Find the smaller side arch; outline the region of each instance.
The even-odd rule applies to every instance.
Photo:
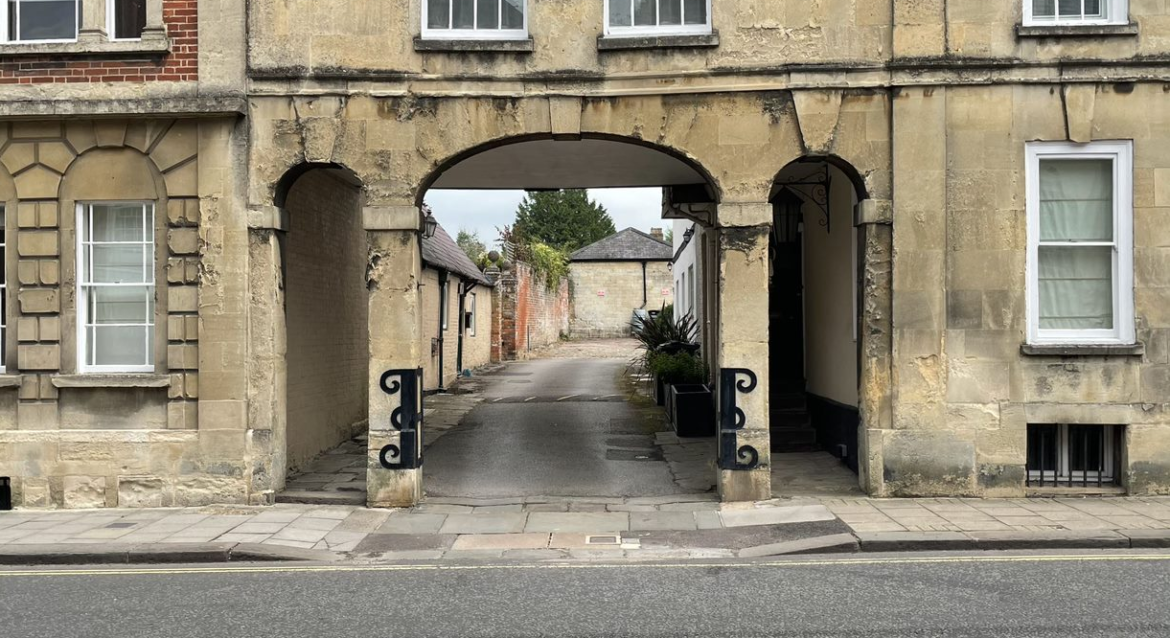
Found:
[[[871,198],[869,188],[863,175],[858,171],[854,165],[845,159],[836,155],[829,154],[827,155],[805,155],[785,163],[776,174],[773,179],[773,183],[777,182],[783,172],[798,164],[809,164],[826,163],[836,168],[850,180],[859,201]]]
[[[334,175],[355,186],[361,187],[363,182],[353,170],[341,164],[333,162],[303,162],[292,166],[281,176],[275,185],[273,193],[273,205],[284,210],[286,206],[288,196],[295,183],[303,176],[313,170],[327,170],[332,171]]]

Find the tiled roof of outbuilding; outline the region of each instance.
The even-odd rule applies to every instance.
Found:
[[[570,255],[570,261],[671,261],[673,257],[672,245],[634,228],[628,228],[580,249]]]
[[[466,254],[447,233],[441,225],[437,229],[435,234],[432,238],[423,237],[421,244],[422,259],[425,264],[437,269],[448,271],[486,286],[492,285]]]

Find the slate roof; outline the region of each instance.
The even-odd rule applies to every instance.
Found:
[[[570,255],[570,261],[578,262],[583,261],[673,261],[673,249],[670,243],[655,238],[648,234],[633,228],[628,228],[580,249]]]
[[[470,259],[456,243],[440,224],[433,238],[428,238],[424,236],[421,243],[421,253],[424,264],[440,270],[445,270],[486,286],[492,285]]]

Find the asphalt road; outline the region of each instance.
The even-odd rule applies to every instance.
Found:
[[[504,372],[486,376],[485,401],[468,414],[465,419],[426,450],[427,495],[451,497],[584,496],[617,497],[670,495],[684,491],[674,483],[669,469],[652,440],[653,427],[627,402],[617,382],[629,363],[620,359],[546,359],[508,365]]]
[[[1093,637],[1164,637],[1170,635],[1170,552],[1031,556],[1012,555],[801,558],[765,563],[630,565],[475,565],[295,568],[280,565],[181,569],[75,570],[56,572],[10,570],[0,573],[0,634],[8,638],[79,636],[133,638],[276,636],[283,638],[353,636],[428,637],[489,637],[568,636],[825,637],[913,636],[1018,638]]]

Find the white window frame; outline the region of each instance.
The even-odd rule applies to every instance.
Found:
[[[1113,484],[1119,480],[1114,471],[1115,465],[1115,433],[1110,429],[1118,426],[1104,425],[1103,447],[1104,472],[1079,470],[1075,471],[1071,470],[1071,446],[1069,438],[1070,426],[1083,424],[1056,423],[1057,431],[1057,459],[1056,477],[1057,481],[1066,481],[1075,488],[1077,482],[1097,482],[1099,473],[1102,484]],[[1051,470],[1028,470],[1029,479],[1035,481],[1043,480],[1052,475]]]
[[[1035,345],[1072,344],[1131,345],[1135,340],[1134,299],[1133,282],[1133,141],[1109,141],[1083,144],[1059,142],[1031,142],[1026,144],[1027,284],[1027,309],[1028,343]],[[1081,160],[1100,159],[1111,160],[1113,167],[1113,210],[1114,230],[1112,242],[1077,242],[1068,244],[1082,247],[1109,246],[1113,248],[1113,328],[1109,330],[1040,329],[1039,274],[1040,223],[1039,218],[1039,186],[1040,162],[1044,159],[1062,159]]]
[[[603,16],[604,24],[604,35],[608,37],[636,37],[659,36],[688,35],[708,35],[712,33],[712,0],[706,0],[706,23],[702,25],[694,24],[644,26],[610,26],[610,4],[616,2],[627,2],[632,4],[634,0],[604,0]],[[631,5],[631,16],[634,10]],[[685,23],[685,14],[683,19]]]
[[[440,325],[441,331],[447,331],[449,322],[449,310],[448,299],[449,279],[443,279],[439,285]]]
[[[1099,18],[1081,18],[1078,14],[1076,18],[1046,17],[1037,17],[1033,15],[1033,0],[1023,0],[1023,26],[1078,26],[1127,24],[1129,19],[1128,0],[1101,0],[1104,15]],[[1059,0],[1057,0],[1057,13],[1059,14]]]
[[[8,37],[10,24],[9,15],[9,6],[16,0],[0,0],[0,43],[6,44],[21,45],[55,44],[76,42],[81,28],[81,4],[82,0],[73,0],[77,15],[74,34],[73,38],[54,39],[24,40],[20,39],[12,40]],[[19,22],[20,2],[16,3],[17,28],[19,29]]]
[[[106,23],[107,33],[110,41],[119,42],[134,42],[141,41],[141,36],[134,38],[117,38],[115,24],[115,10],[118,0],[105,0],[106,4]],[[146,9],[149,16],[150,7],[148,2]]]
[[[466,320],[468,324],[467,329],[468,336],[472,337],[476,337],[477,315],[477,307],[476,309],[477,302],[476,293],[473,292],[468,293],[469,308]]]
[[[523,9],[523,27],[519,29],[501,29],[455,28],[437,29],[428,26],[429,0],[421,0],[421,22],[422,26],[421,35],[423,40],[523,40],[528,38],[529,0],[524,0]],[[473,24],[478,24],[478,2],[474,2]],[[502,13],[503,0],[500,0],[499,6]],[[452,0],[448,0],[449,6]],[[454,14],[451,10],[449,15]]]
[[[157,271],[156,234],[155,224],[157,212],[155,201],[88,201],[76,203],[76,281],[75,310],[77,317],[77,365],[79,373],[148,373],[156,371],[153,361],[155,351],[154,332],[157,328],[156,317],[157,309],[148,317],[152,330],[147,331],[146,351],[152,362],[145,365],[88,365],[86,353],[90,346],[87,334],[88,320],[88,288],[93,285],[84,283],[91,268],[85,261],[85,244],[89,243],[82,237],[92,237],[92,233],[82,233],[83,224],[89,224],[89,211],[92,205],[143,205],[144,213],[144,232],[149,232],[149,238],[139,242],[147,246],[152,263],[152,280],[146,284],[125,284],[137,287],[147,286],[153,296],[157,290],[157,278],[153,273]]]
[[[694,265],[693,263],[688,266],[687,275],[688,279],[686,293],[688,313],[693,319],[695,311],[695,284]]]

